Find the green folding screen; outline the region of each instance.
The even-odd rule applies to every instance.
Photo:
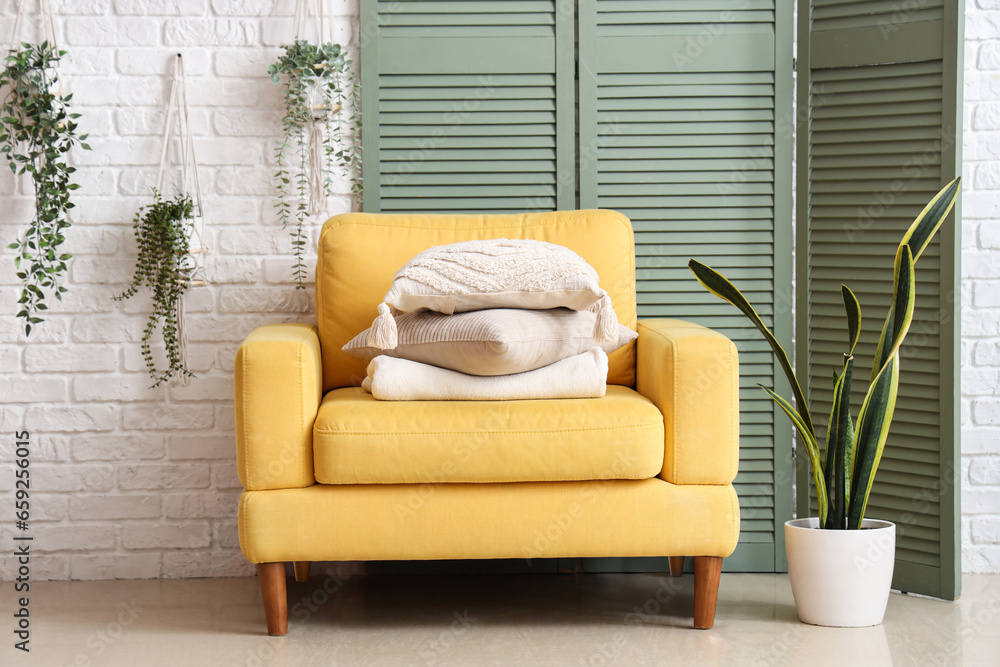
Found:
[[[832,391],[831,369],[841,367],[846,337],[840,286],[843,280],[857,295],[863,307],[863,334],[855,356],[861,368],[869,367],[891,295],[893,255],[903,233],[928,200],[946,183],[960,174],[962,3],[954,0],[929,0],[913,3],[804,0],[799,3],[799,103],[801,107],[798,150],[798,365],[800,377],[809,377],[813,415],[829,415]],[[899,397],[892,426],[866,515],[897,523],[897,552],[893,588],[953,599],[960,591],[959,466],[959,288],[960,229],[955,212],[917,264],[917,301],[915,318],[902,353]],[[867,384],[868,372],[854,374],[855,418]],[[800,493],[800,515],[808,511],[808,496]],[[807,478],[800,476],[800,488],[807,488]]]
[[[363,126],[365,211],[508,212],[574,208],[576,193],[574,157],[574,4],[564,2],[560,13],[556,0],[366,0],[361,3]]]
[[[579,108],[580,206],[620,210],[632,220],[636,238],[638,307],[640,317],[665,317],[692,320],[730,335],[740,351],[741,405],[740,470],[735,483],[741,504],[741,537],[736,553],[724,562],[728,570],[771,571],[784,568],[783,522],[791,517],[791,432],[758,384],[783,387],[784,381],[762,337],[737,310],[703,290],[686,267],[689,258],[696,257],[737,281],[784,344],[791,340],[791,200],[792,2],[757,0],[580,0],[579,5]]]
[[[790,0],[367,0],[361,3],[362,76],[365,209],[369,211],[502,212],[600,207],[620,210],[633,221],[636,237],[639,316],[689,319],[723,331],[736,342],[741,354],[741,462],[737,483],[742,516],[740,545],[725,565],[728,570],[779,571],[785,569],[782,523],[793,513],[792,428],[756,385],[761,383],[787,395],[787,384],[758,333],[732,308],[702,290],[685,267],[689,257],[700,258],[738,283],[789,350],[792,337],[792,289],[793,5]],[[867,307],[879,310],[886,304],[892,250],[905,223],[956,168],[957,53],[962,32],[955,2],[928,0],[911,9],[884,1],[815,0],[800,3],[800,43],[799,246],[798,355],[800,372],[814,384],[813,411],[828,409],[829,366],[839,357],[842,335],[832,294],[845,274]],[[956,246],[953,227],[918,265],[921,318],[943,312],[936,330],[911,334],[898,419],[868,515],[903,520],[908,489],[947,486],[956,450],[955,304]],[[925,570],[954,570],[957,505],[953,485],[901,531],[898,576],[913,591]],[[847,237],[847,227],[913,155],[925,150],[935,131],[946,149],[866,224],[863,235]],[[666,569],[665,561],[589,561],[588,569]],[[879,318],[866,309],[869,328]]]

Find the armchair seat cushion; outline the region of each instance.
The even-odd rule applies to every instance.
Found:
[[[315,481],[325,484],[482,483],[624,479],[645,479],[657,476],[662,468],[664,452],[664,422],[657,406],[628,387],[609,385],[605,397],[589,399],[491,401],[464,401],[460,407],[449,401],[380,402],[356,386],[328,391],[320,407],[313,433]]]

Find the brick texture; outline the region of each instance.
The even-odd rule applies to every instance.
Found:
[[[57,32],[71,54],[62,71],[95,150],[73,156],[80,184],[66,247],[72,253],[69,292],[26,344],[14,320],[10,288],[0,289],[0,427],[4,436],[25,427],[33,431],[36,535],[33,579],[69,579],[246,576],[254,571],[238,551],[235,526],[239,488],[235,472],[232,409],[232,357],[242,337],[260,323],[311,320],[312,293],[293,290],[289,239],[274,222],[270,146],[280,132],[280,94],[265,72],[291,34],[292,0],[63,0],[57,4]],[[1000,25],[1000,1],[968,0],[966,45],[963,228],[963,565],[967,571],[1000,572],[1000,103],[1000,33],[987,27]],[[135,249],[130,220],[155,180],[172,54],[185,56],[208,218],[210,286],[190,292],[188,302],[189,360],[198,377],[187,387],[149,389],[138,344],[147,311],[146,301],[113,302],[132,273]],[[26,219],[31,207],[23,185],[0,173],[4,215],[0,227],[5,245],[16,228],[7,221]],[[337,41],[357,45],[357,0],[332,0]],[[0,516],[11,516],[11,475],[0,475]],[[16,285],[8,250],[1,253],[0,286]],[[346,190],[331,200],[331,214],[349,210],[353,202]],[[3,1],[0,28],[10,31],[15,2]],[[14,563],[0,555],[0,579],[10,578]],[[11,443],[3,441],[0,452],[9,461]],[[9,526],[1,525],[3,542],[9,542]]]
[[[280,134],[281,94],[265,72],[291,37],[292,0],[62,0],[53,4],[59,41],[70,53],[60,71],[95,150],[72,155],[80,185],[65,248],[73,254],[65,301],[51,301],[47,319],[26,342],[14,319],[16,292],[10,250],[0,252],[0,461],[13,459],[12,432],[26,428],[32,432],[34,579],[113,579],[252,575],[255,570],[239,552],[236,523],[239,484],[236,476],[232,398],[233,356],[242,338],[260,323],[312,320],[312,292],[293,289],[291,243],[274,218],[271,147]],[[133,214],[150,199],[160,152],[173,55],[182,52],[188,77],[192,121],[208,219],[208,270],[211,286],[191,290],[186,299],[190,365],[197,375],[188,385],[151,388],[138,345],[150,306],[147,296],[119,304],[110,298],[123,290],[134,268]],[[0,172],[1,247],[9,243],[31,211],[26,185]],[[329,1],[340,40],[351,43],[357,15],[357,0]],[[13,479],[8,466],[0,466],[0,517],[13,516]],[[0,34],[9,34],[17,2],[0,0]],[[353,202],[347,189],[331,200],[331,214],[350,210]],[[0,554],[0,581],[12,577],[14,562]],[[0,524],[0,539],[10,544],[10,522]]]
[[[964,524],[969,527],[963,531],[963,570],[974,572],[1000,572],[1000,403],[1000,240],[1000,89],[996,85],[1000,48],[1000,4],[994,0],[978,0],[966,2],[965,124],[964,132],[963,207],[963,347],[970,352],[963,356],[962,383],[962,505]]]

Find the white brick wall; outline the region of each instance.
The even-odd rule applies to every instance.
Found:
[[[966,42],[964,127],[963,269],[962,322],[963,331],[962,434],[963,465],[961,470],[963,517],[963,570],[975,572],[1000,572],[1000,398],[1000,244],[1000,3],[995,0],[966,0]]]
[[[80,184],[66,250],[74,254],[65,303],[51,302],[51,315],[26,344],[13,317],[16,283],[8,251],[4,251],[0,270],[0,460],[11,461],[15,428],[32,431],[34,579],[89,579],[249,575],[253,570],[240,553],[235,522],[239,485],[235,472],[232,403],[233,355],[244,335],[263,322],[312,320],[312,293],[293,290],[289,239],[274,219],[271,148],[280,130],[280,92],[265,73],[291,35],[292,0],[53,0],[59,42],[71,53],[62,70],[65,89],[74,91],[83,130],[91,133],[92,152],[74,154]],[[150,388],[138,345],[148,308],[148,297],[120,304],[111,300],[131,274],[136,250],[130,221],[139,205],[148,202],[158,163],[171,58],[178,51],[184,54],[209,224],[208,287],[192,290],[187,300],[190,365],[199,375],[188,387]],[[4,165],[0,185],[5,214],[0,217],[0,236],[6,245],[20,229],[30,209],[24,182],[14,185]],[[0,475],[0,542],[10,545],[13,477],[6,465]],[[339,40],[352,41],[356,32],[357,0],[332,2]],[[16,5],[12,0],[0,0],[0,39],[9,39]],[[332,201],[331,214],[350,209],[347,191]],[[0,555],[0,579],[10,579],[14,563]]]
[[[33,433],[33,531],[36,537],[33,578],[76,579],[237,576],[253,571],[239,553],[235,525],[237,486],[234,461],[231,386],[233,355],[240,340],[259,323],[311,319],[312,294],[292,290],[290,244],[272,215],[270,146],[278,131],[280,94],[264,73],[291,32],[292,0],[53,0],[59,37],[72,53],[63,70],[95,150],[75,155],[80,183],[67,249],[74,254],[67,297],[25,344],[12,314],[16,280],[6,254],[0,271],[0,460],[11,460],[13,430],[28,427]],[[1000,572],[1000,148],[1000,1],[967,0],[963,310],[963,537],[965,570]],[[200,376],[189,386],[150,391],[136,340],[145,321],[145,302],[115,303],[110,299],[131,275],[135,249],[130,222],[154,180],[170,56],[179,51],[185,54],[209,221],[211,287],[192,290],[188,300],[191,366]],[[0,174],[5,214],[0,221],[3,245],[18,232],[31,207],[23,186]],[[358,0],[334,0],[338,41],[355,41]],[[12,474],[0,473],[0,542],[10,544]],[[14,2],[0,0],[0,37],[10,35]],[[9,578],[14,568],[9,558],[0,556],[0,579]],[[334,199],[332,213],[350,208],[347,192]]]

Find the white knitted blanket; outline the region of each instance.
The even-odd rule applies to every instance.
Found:
[[[378,400],[509,400],[601,397],[605,395],[608,369],[608,356],[599,346],[589,351],[532,371],[502,376],[473,376],[409,360],[384,356],[375,357],[370,363],[362,387]]]

